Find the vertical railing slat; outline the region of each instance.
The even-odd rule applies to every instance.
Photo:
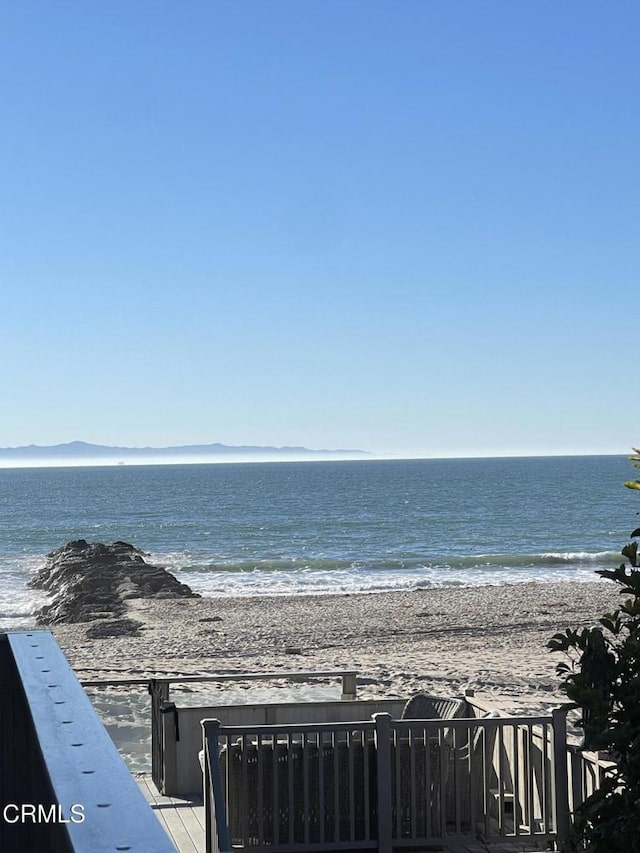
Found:
[[[272,738],[272,801],[273,805],[272,816],[272,821],[273,843],[274,845],[279,843],[279,786],[278,737],[277,732],[274,731]]]
[[[309,749],[308,736],[307,732],[303,732],[302,737],[302,762],[303,784],[303,837],[305,845],[310,843],[310,809],[309,786]]]
[[[286,754],[287,768],[288,800],[288,835],[289,843],[293,844],[295,839],[295,818],[294,795],[294,763],[296,760],[293,747],[292,733],[287,733],[287,750]]]
[[[454,727],[452,730],[453,748],[453,789],[454,811],[454,821],[457,834],[461,834],[461,820],[460,791],[459,744],[460,737],[458,732],[462,731]]]
[[[425,798],[425,807],[426,819],[425,823],[426,837],[429,838],[432,834],[432,810],[433,790],[432,777],[431,748],[433,740],[433,736],[428,728],[425,728],[425,750],[424,754],[425,770],[425,789],[423,795]]]
[[[546,788],[547,786],[547,723],[541,724],[541,740],[540,753],[541,757],[540,770],[540,788],[539,792],[540,802],[541,824],[541,831],[546,834],[548,832],[547,811],[547,805],[548,801]]]
[[[499,750],[498,755],[498,825],[500,832],[504,833],[505,815],[504,801],[505,785],[505,772],[504,767],[507,760],[505,738],[504,726],[498,727],[498,746]],[[486,781],[486,789],[487,804],[489,804],[491,796],[489,774],[487,774]],[[487,815],[485,823],[485,830],[488,834],[490,830],[489,815],[489,808],[487,808]]]
[[[551,770],[553,761],[552,748],[552,732],[549,723],[545,723],[544,729],[545,733],[544,758],[544,784],[545,806],[545,832],[550,834],[553,830],[552,819],[551,794]]]
[[[448,762],[447,746],[444,731],[441,727],[438,730],[438,759],[439,781],[440,828],[439,830],[441,835],[445,835],[447,823],[446,815],[447,785],[446,786],[447,779],[446,775]]]
[[[317,765],[318,785],[318,811],[319,833],[319,842],[325,843],[325,810],[324,771],[324,732],[318,732],[318,739]]]
[[[263,737],[261,733],[258,733],[257,740],[257,769],[256,769],[258,789],[257,796],[257,818],[258,842],[261,846],[265,843],[264,832],[264,784]]]
[[[242,799],[243,806],[241,814],[242,835],[244,839],[248,837],[248,810],[246,806],[249,800],[248,783],[248,749],[247,736],[245,735],[241,740],[241,749],[240,753],[241,767],[241,777]]]
[[[410,764],[409,773],[410,803],[410,838],[417,838],[417,827],[416,786],[416,739],[414,729],[409,729],[408,735]],[[423,733],[423,742],[424,740],[424,731]]]
[[[401,752],[402,746],[396,730],[392,728],[391,735],[391,741],[394,752],[394,773],[395,779],[394,783],[396,820],[395,835],[396,839],[402,838],[402,798],[401,759]]]
[[[354,750],[356,745],[353,740],[352,732],[347,732],[347,747],[348,769],[348,796],[349,818],[349,840],[352,841],[356,840],[356,806],[355,793]]]
[[[528,741],[526,754],[527,772],[527,804],[529,833],[532,835],[536,832],[536,815],[534,807],[534,773],[533,752],[534,748],[533,739],[533,725],[529,724],[526,729]]]
[[[514,756],[513,757],[513,775],[514,797],[513,811],[514,817],[514,833],[517,838],[520,834],[520,803],[522,802],[521,785],[520,749],[519,748],[519,727],[512,723]]]
[[[367,732],[363,730],[361,734],[363,746],[363,771],[364,775],[363,794],[364,833],[365,840],[371,839],[371,823],[370,818],[371,814],[370,803],[370,786],[369,782],[370,766],[369,760],[370,742],[366,736]]]

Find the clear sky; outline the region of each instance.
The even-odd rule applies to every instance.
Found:
[[[0,1],[1,191],[0,446],[83,441],[134,446],[215,442],[362,449],[404,455],[493,455],[523,453],[625,452],[639,440],[638,325],[640,250],[640,6],[636,2],[421,0],[108,0]]]

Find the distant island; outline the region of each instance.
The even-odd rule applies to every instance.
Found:
[[[130,462],[173,461],[260,460],[275,460],[340,459],[364,457],[371,455],[365,450],[316,450],[295,446],[280,447],[244,445],[232,446],[219,443],[162,447],[128,447],[99,445],[80,441],[73,441],[67,443],[48,446],[32,445],[0,448],[0,463],[36,464],[95,463],[113,464]]]

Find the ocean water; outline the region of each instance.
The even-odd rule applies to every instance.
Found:
[[[26,625],[44,596],[26,588],[29,577],[44,561],[47,553],[72,539],[109,542],[120,539],[138,546],[203,595],[285,595],[410,589],[419,587],[555,580],[594,581],[594,569],[618,565],[620,549],[637,523],[638,496],[621,486],[634,472],[625,456],[446,460],[389,460],[379,461],[127,466],[83,468],[0,469],[0,629],[7,630]]]

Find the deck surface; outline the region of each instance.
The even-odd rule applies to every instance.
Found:
[[[149,774],[140,774],[135,774],[136,782],[166,832],[173,842],[179,853],[204,853],[204,809],[202,797],[184,798],[170,797],[159,794]]]

